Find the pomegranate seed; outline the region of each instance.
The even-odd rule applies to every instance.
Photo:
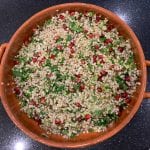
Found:
[[[109,24],[107,27],[107,30],[105,31],[110,32],[114,27],[114,25],[113,24]]]
[[[34,119],[38,124],[39,126],[41,124],[41,120],[37,114],[35,114]]]
[[[115,97],[116,100],[118,101],[120,98],[121,97],[120,94],[116,94]]]
[[[124,48],[122,47],[118,47],[119,52],[121,52],[121,54],[124,50]]]
[[[82,82],[80,86],[80,90],[82,93],[85,88],[85,86]]]
[[[54,60],[56,56],[57,55],[52,54],[49,56],[51,57],[49,58]]]
[[[88,30],[84,29],[84,32],[85,34],[88,33]]]
[[[109,73],[107,72],[104,70],[103,70],[99,73],[103,76],[105,76]]]
[[[55,123],[56,125],[60,125],[61,124],[61,120],[59,119],[55,119]]]
[[[75,77],[80,78],[81,78],[82,74],[75,74]]]
[[[59,36],[55,36],[54,39],[56,41],[61,37]]]
[[[62,46],[61,45],[57,45],[57,49],[59,50],[63,50]]]
[[[101,18],[102,17],[96,14],[96,21],[94,22],[98,23],[100,20]]]
[[[103,42],[106,44],[108,44],[112,43],[112,39],[107,39]]]
[[[102,82],[102,75],[99,75],[97,80]]]
[[[65,17],[62,15],[61,15],[58,17],[62,20],[64,20]]]
[[[13,62],[14,65],[18,65],[19,63],[19,61],[15,60]]]
[[[94,45],[94,47],[97,51],[99,49],[99,45]]]
[[[91,115],[90,114],[86,114],[85,117],[85,119],[86,121],[90,119],[91,117]]]
[[[77,119],[78,122],[81,122],[83,119],[82,115],[81,117],[80,115]]]
[[[88,37],[92,39],[93,37],[94,39],[95,35],[91,33],[87,35],[89,36]]]
[[[67,25],[65,24],[63,24],[63,28],[66,32],[67,30]]]
[[[32,60],[33,63],[37,62],[37,58],[33,57]]]
[[[97,90],[98,92],[102,92],[102,88],[100,87],[98,87]]]
[[[16,95],[20,95],[20,93],[21,93],[19,88],[17,87],[14,88],[14,92]]]
[[[71,48],[75,45],[74,41],[70,42],[68,47]]]
[[[45,97],[41,97],[40,100],[41,103],[44,104],[45,104],[46,100]]]
[[[37,101],[31,100],[29,103],[29,104],[37,107],[39,105],[35,102]]]
[[[128,82],[130,81],[130,76],[129,75],[125,75],[125,81],[129,81]]]
[[[74,16],[75,15],[75,11],[69,11],[70,16]]]
[[[75,53],[75,51],[72,47],[70,50],[70,53]]]
[[[130,98],[126,98],[125,101],[126,103],[130,103],[131,101],[131,99]]]
[[[81,107],[83,106],[78,102],[76,102],[75,105],[80,108]]]
[[[128,97],[128,93],[126,92],[122,93],[121,94],[122,99],[123,98],[127,98]]]
[[[85,60],[81,60],[81,64],[85,65],[84,64],[87,62]]]
[[[93,63],[96,63],[97,61],[97,55],[93,55]]]
[[[39,65],[41,65],[46,59],[44,56],[39,62]]]

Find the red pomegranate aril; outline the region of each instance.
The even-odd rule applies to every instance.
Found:
[[[81,64],[85,65],[84,64],[87,62],[85,60],[81,60]]]
[[[64,20],[65,17],[62,15],[61,15],[58,17],[62,20]]]
[[[102,82],[102,75],[99,75],[97,80]]]
[[[97,61],[97,55],[93,55],[93,63],[96,63]]]
[[[60,125],[61,124],[61,120],[59,119],[55,119],[55,123],[56,125]]]
[[[33,57],[32,60],[33,63],[37,62],[37,58]]]
[[[69,11],[70,16],[74,16],[75,15],[75,11]]]
[[[94,45],[94,47],[97,51],[99,49],[99,45]]]
[[[72,42],[70,42],[68,47],[71,48],[74,46],[75,46],[75,44],[73,40]]]
[[[112,39],[107,39],[103,42],[106,44],[108,44],[112,43]]]
[[[43,105],[44,103],[45,105],[46,99],[45,97],[41,97],[40,100],[40,101]]]
[[[14,92],[16,95],[20,95],[20,93],[21,93],[19,88],[17,87],[14,88]]]
[[[85,117],[85,119],[86,121],[90,119],[91,117],[91,115],[90,114],[86,114]]]
[[[117,94],[116,93],[115,98],[117,101],[121,98],[120,94]]]
[[[80,86],[80,90],[82,93],[85,88],[85,85],[82,83]]]
[[[121,54],[124,50],[124,48],[122,47],[118,47],[119,52],[121,52]]]
[[[75,105],[80,108],[81,107],[83,106],[78,102],[76,102]]]
[[[54,60],[56,56],[57,55],[52,54],[49,56],[51,57],[49,58]]]
[[[96,21],[94,22],[98,23],[100,21],[101,17],[102,16],[96,15]]]
[[[98,92],[102,92],[102,88],[100,87],[98,87],[97,90]]]
[[[126,92],[122,93],[121,94],[122,99],[123,98],[127,98],[128,97],[128,93]]]
[[[94,39],[95,35],[91,33],[90,32],[87,36],[92,39],[93,37]]]
[[[125,81],[129,81],[128,82],[130,81],[130,76],[129,75],[125,75]]]
[[[66,32],[67,28],[67,25],[65,24],[63,24],[63,28]]]
[[[70,53],[75,53],[75,51],[72,47],[70,50]]]
[[[82,115],[81,117],[80,115],[76,120],[79,122],[81,122],[83,119]]]
[[[107,30],[105,31],[110,32],[114,27],[114,25],[113,24],[109,24],[107,27]]]
[[[54,39],[56,41],[61,37],[59,36],[55,36]]]
[[[105,76],[109,73],[107,72],[104,70],[103,70],[99,73],[103,76]]]
[[[59,50],[63,50],[62,45],[57,45],[57,49]]]
[[[75,77],[80,78],[81,78],[82,74],[75,74]]]

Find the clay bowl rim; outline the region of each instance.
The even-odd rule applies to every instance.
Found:
[[[26,134],[33,139],[37,141],[46,145],[61,148],[76,148],[83,147],[95,144],[99,142],[101,142],[111,137],[117,133],[129,123],[129,122],[133,117],[139,108],[143,98],[145,90],[146,85],[147,73],[146,68],[145,59],[142,48],[138,39],[130,27],[114,13],[104,8],[92,4],[82,3],[66,3],[62,4],[56,5],[45,9],[35,14],[22,24],[14,34],[10,40],[8,44],[1,63],[1,70],[3,73],[4,67],[4,63],[9,50],[10,50],[10,46],[15,40],[21,30],[26,27],[26,25],[33,21],[34,21],[34,19],[45,14],[45,13],[49,12],[50,9],[61,10],[62,8],[66,8],[71,6],[86,7],[90,7],[92,11],[93,10],[98,10],[100,13],[103,12],[110,18],[116,19],[118,23],[126,29],[126,32],[130,33],[130,38],[131,36],[135,44],[138,48],[139,56],[140,54],[140,59],[142,60],[140,63],[142,70],[142,75],[141,79],[142,83],[141,86],[141,90],[138,96],[137,102],[135,103],[134,107],[131,111],[129,115],[116,127],[112,130],[108,132],[104,135],[100,137],[95,138],[87,141],[75,143],[68,143],[66,142],[65,144],[60,142],[55,142],[52,140],[46,139],[36,135],[36,134],[27,129],[22,123],[15,118],[8,105],[7,102],[4,97],[5,97],[3,93],[5,91],[4,90],[1,85],[0,87],[2,88],[0,89],[1,95],[1,100],[4,107],[8,115],[18,128],[20,129]],[[1,72],[0,81],[4,81],[2,80],[4,77],[3,75]]]

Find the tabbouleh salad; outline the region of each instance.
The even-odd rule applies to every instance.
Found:
[[[130,41],[122,36],[110,21],[106,18],[93,12],[89,12],[65,11],[67,12],[59,13],[48,20],[46,20],[44,24],[34,29],[34,33],[29,42],[23,45],[15,59],[15,64],[12,70],[15,82],[17,86],[13,89],[18,97],[21,106],[21,110],[26,113],[31,118],[37,121],[40,126],[49,133],[59,134],[66,138],[70,138],[80,134],[80,133],[95,132],[99,132],[104,131],[119,118],[121,110],[126,108],[129,104],[136,89],[139,84],[139,77],[140,73],[134,60],[134,55],[131,46]]]

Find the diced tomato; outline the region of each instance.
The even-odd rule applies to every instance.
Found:
[[[104,77],[102,75],[98,75],[98,79],[96,80],[101,81],[102,81],[102,77]]]
[[[103,76],[105,76],[109,73],[107,72],[104,70],[103,70],[99,73]]]
[[[119,52],[121,52],[121,54],[124,50],[124,48],[122,47],[118,47]]]
[[[75,74],[75,77],[80,78],[81,78],[82,74]]]
[[[70,53],[75,53],[75,49],[71,48],[70,49]]]
[[[57,45],[57,49],[59,50],[63,50],[63,49],[62,45]]]
[[[60,119],[55,119],[55,123],[56,125],[60,125],[62,123]]]
[[[102,88],[101,87],[97,87],[97,91],[100,92],[102,92]]]
[[[46,58],[44,57],[43,56],[39,62],[39,65],[43,64],[45,62]]]
[[[21,93],[19,87],[15,87],[14,89],[14,93],[17,95],[21,95],[19,94]]]
[[[29,104],[37,107],[39,105],[35,102],[37,101],[31,100],[29,103]]]
[[[91,115],[90,114],[86,114],[85,117],[85,119],[86,121],[90,119],[91,117]]]
[[[99,49],[99,45],[94,45],[94,47],[97,51]]]
[[[45,105],[46,99],[45,97],[41,97],[40,100],[40,101],[43,105],[44,103]]]
[[[59,18],[62,20],[64,20],[65,17],[63,15],[59,15]]]
[[[54,60],[56,56],[57,55],[52,54],[49,56],[51,57],[49,58]]]

